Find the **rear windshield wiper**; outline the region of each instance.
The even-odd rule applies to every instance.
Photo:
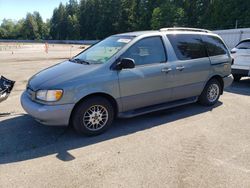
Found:
[[[87,65],[91,64],[87,61],[80,59],[76,58],[78,59],[69,59],[70,62],[78,63],[83,64],[87,64]]]

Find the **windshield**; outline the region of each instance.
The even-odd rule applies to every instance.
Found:
[[[135,37],[129,36],[111,36],[96,44],[88,49],[87,49],[72,59],[74,60],[87,63],[90,64],[101,64],[105,63],[114,55],[119,51]]]
[[[241,49],[250,49],[250,41],[244,41],[240,43],[236,46],[236,48]]]

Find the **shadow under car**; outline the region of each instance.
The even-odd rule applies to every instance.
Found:
[[[70,127],[52,127],[41,125],[32,118],[27,115],[23,115],[2,121],[0,125],[0,132],[1,136],[0,147],[0,164],[4,164],[32,159],[53,154],[57,154],[56,157],[63,161],[69,161],[74,160],[75,157],[71,155],[68,151],[73,149],[80,148],[130,134],[157,126],[167,126],[167,123],[176,121],[180,119],[210,111],[223,104],[219,101],[214,107],[204,107],[197,104],[191,104],[167,110],[160,111],[128,119],[117,119],[111,128],[103,134],[93,137],[80,136]]]

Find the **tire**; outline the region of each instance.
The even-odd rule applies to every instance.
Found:
[[[72,115],[72,124],[74,128],[78,133],[83,134],[89,136],[93,136],[98,135],[102,133],[108,129],[111,125],[114,119],[114,109],[111,103],[106,99],[102,97],[92,97],[85,100],[77,106]]]
[[[211,79],[206,85],[203,91],[199,97],[198,101],[201,105],[206,106],[211,106],[217,103],[219,99],[221,93],[222,87],[220,83],[217,79]]]
[[[242,77],[242,76],[235,74],[233,74],[234,80],[235,82],[239,82]]]

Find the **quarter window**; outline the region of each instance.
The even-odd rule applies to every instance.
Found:
[[[208,55],[211,56],[223,55],[228,54],[227,49],[223,42],[219,38],[214,36],[205,35],[203,36],[202,37],[208,51]]]
[[[151,37],[143,39],[139,41],[129,48],[122,56],[122,58],[130,58],[134,60],[136,65],[143,65],[155,63],[159,63],[166,62],[166,57],[165,48],[162,41],[161,37],[157,37],[159,36],[155,37]]]
[[[167,36],[175,51],[178,59],[181,60],[186,60],[202,58],[207,56],[206,50],[199,35],[187,34],[170,34],[172,35],[167,35]]]

